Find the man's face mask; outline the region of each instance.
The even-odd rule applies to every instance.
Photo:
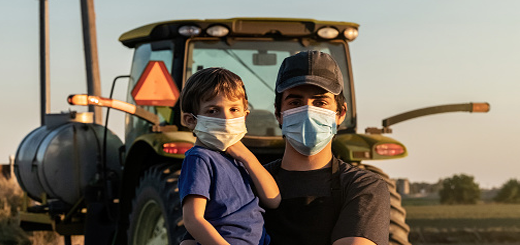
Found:
[[[237,118],[229,119],[225,119],[203,116],[196,116],[192,115],[197,119],[197,123],[193,131],[199,140],[205,145],[214,150],[224,151],[230,146],[236,143],[242,139],[247,132],[245,121],[245,116]]]
[[[310,156],[319,153],[330,142],[337,131],[336,118],[336,112],[322,108],[306,105],[282,112],[283,121],[282,126],[282,133],[295,150],[304,155]]]

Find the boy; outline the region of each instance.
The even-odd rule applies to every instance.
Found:
[[[239,76],[223,68],[207,68],[196,73],[189,78],[181,94],[181,105],[184,113],[182,118],[185,124],[197,137],[194,147],[187,152],[183,164],[179,181],[179,188],[183,210],[184,224],[188,231],[183,244],[194,244],[193,239],[202,244],[268,244],[269,240],[264,229],[262,216],[264,209],[259,206],[259,200],[266,208],[276,208],[281,200],[276,182],[255,157],[240,141],[247,131],[245,125],[245,117],[249,112],[247,108],[247,97],[243,82]],[[257,196],[252,192],[251,185],[255,186]]]

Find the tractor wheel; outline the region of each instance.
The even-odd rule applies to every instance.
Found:
[[[137,188],[135,197],[132,203],[132,210],[129,218],[130,222],[128,233],[128,240],[130,245],[172,245],[179,244],[186,230],[183,225],[182,214],[177,185],[180,170],[174,171],[169,164],[162,164],[151,167],[141,178]]]
[[[396,186],[394,182],[390,180],[389,176],[380,169],[374,166],[370,165],[363,164],[359,164],[358,167],[365,169],[378,174],[386,181],[390,193],[391,215],[389,240],[391,245],[409,245],[411,244],[408,240],[410,230],[409,226],[405,222],[406,213],[405,209],[401,206],[401,198],[400,194],[396,190]]]

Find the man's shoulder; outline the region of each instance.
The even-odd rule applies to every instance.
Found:
[[[278,159],[263,165],[266,170],[272,175],[275,175],[281,167],[281,160],[283,159]]]
[[[367,169],[358,167],[344,161],[340,159],[338,159],[339,167],[341,178],[343,181],[354,182],[385,182],[382,177],[378,174]]]

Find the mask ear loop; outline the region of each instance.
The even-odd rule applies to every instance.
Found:
[[[190,113],[193,117],[195,120],[196,122],[197,120],[197,116],[196,116],[192,113]],[[197,137],[195,133],[193,131],[192,134],[194,137]]]

